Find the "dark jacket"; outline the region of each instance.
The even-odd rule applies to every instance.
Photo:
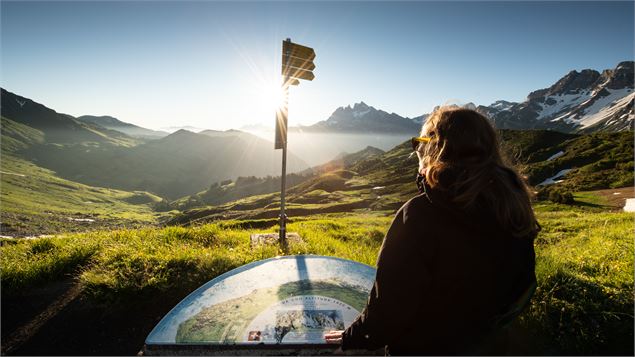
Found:
[[[377,274],[366,308],[343,334],[342,348],[375,350],[387,346],[389,354],[421,355],[426,354],[442,355],[457,354],[496,354],[503,351],[488,349],[503,331],[497,318],[508,312],[515,302],[534,291],[529,287],[535,287],[535,257],[533,245],[534,235],[524,238],[515,238],[501,229],[492,212],[485,208],[472,212],[466,212],[453,205],[445,194],[428,188],[427,193],[412,198],[398,211],[380,249],[377,265]],[[494,342],[493,347],[501,347]]]

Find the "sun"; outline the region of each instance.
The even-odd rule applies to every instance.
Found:
[[[262,91],[262,97],[263,103],[271,112],[275,112],[283,107],[285,98],[283,90],[281,84],[274,81],[272,81],[263,86]]]

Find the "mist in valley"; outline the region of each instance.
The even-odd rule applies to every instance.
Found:
[[[403,134],[389,134],[385,135],[374,133],[357,134],[351,133],[315,133],[295,131],[288,132],[288,152],[295,155],[311,166],[323,164],[338,157],[341,153],[353,153],[370,146],[386,151],[410,139],[409,135]],[[262,138],[273,142],[274,138],[274,131],[249,131],[249,132]]]

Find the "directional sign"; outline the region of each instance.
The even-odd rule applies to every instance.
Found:
[[[283,41],[282,56],[282,75],[288,78],[294,78],[312,81],[315,77],[312,72],[315,68],[315,64],[312,62],[315,57],[315,53],[312,48],[293,43],[289,40]]]
[[[283,67],[288,66],[299,68],[305,70],[311,71],[315,68],[315,64],[310,60],[305,59],[297,57],[289,56],[287,56],[283,54],[282,61]]]
[[[291,56],[302,58],[308,60],[313,60],[316,56],[314,51],[312,48],[293,43],[289,41],[283,41],[283,54],[287,54]]]
[[[312,81],[315,77],[315,75],[310,71],[309,71],[294,67],[290,67],[284,68],[283,66],[283,69],[282,74],[286,76],[294,78],[307,80]]]

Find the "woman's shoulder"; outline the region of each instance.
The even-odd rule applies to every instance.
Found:
[[[439,190],[427,190],[426,192],[416,195],[409,200],[401,207],[400,212],[402,216],[404,224],[413,224],[417,225],[424,224],[428,226],[445,225],[455,222],[466,220],[466,214],[453,202],[447,193]]]
[[[429,196],[424,193],[416,195],[403,204],[399,211],[403,214],[404,221],[415,218],[418,220],[422,217],[429,217],[431,213],[432,215],[436,215],[436,211],[432,202]]]

